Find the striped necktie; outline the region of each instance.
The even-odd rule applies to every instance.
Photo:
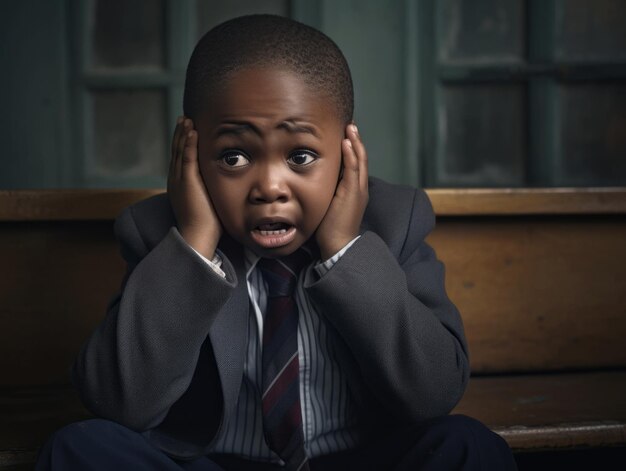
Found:
[[[298,325],[298,309],[294,293],[297,283],[297,274],[311,260],[305,250],[299,250],[287,257],[279,259],[260,259],[257,265],[268,287],[267,305],[263,324],[262,355],[262,395],[263,427],[268,446],[286,462],[286,469],[304,471],[309,469],[305,453],[299,390],[299,368],[297,335]]]

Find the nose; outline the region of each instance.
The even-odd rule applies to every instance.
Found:
[[[290,188],[288,182],[286,169],[282,168],[278,165],[265,164],[257,166],[255,174],[255,180],[250,190],[249,197],[250,202],[254,204],[264,204],[278,202],[285,202],[289,200],[291,196]]]

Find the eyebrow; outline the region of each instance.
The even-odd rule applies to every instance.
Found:
[[[283,128],[292,133],[307,133],[319,138],[319,134],[315,126],[304,123],[295,119],[287,119],[278,125],[279,128]]]
[[[242,122],[226,122],[221,124],[216,131],[216,137],[228,134],[233,134],[238,135],[252,131],[259,135],[259,130],[254,126],[248,123]]]
[[[258,135],[261,135],[261,131],[255,126],[247,122],[241,122],[233,121],[231,122],[225,122],[221,124],[216,131],[216,137],[229,134],[241,135],[248,132],[252,132]],[[291,133],[303,133],[310,134],[318,138],[320,137],[317,128],[314,126],[298,120],[296,119],[290,118],[281,122],[276,128],[279,129],[284,129]]]

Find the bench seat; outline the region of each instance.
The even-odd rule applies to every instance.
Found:
[[[626,446],[626,370],[614,371],[472,377],[466,394],[453,413],[465,414],[479,419],[507,440],[514,452],[530,452]],[[89,413],[83,408],[75,391],[70,386],[6,389],[0,391],[0,469],[4,466],[32,465],[38,449],[51,433],[66,424],[91,417]]]
[[[0,470],[11,469],[15,466],[24,466],[24,469],[31,469],[36,457],[37,451],[52,433],[67,424],[90,417],[90,415],[82,405],[76,392],[69,386],[56,386],[32,387],[4,387],[0,389]]]
[[[454,412],[478,418],[506,439],[513,451],[531,451],[626,445],[626,370],[613,371],[564,373],[538,375],[534,374],[472,378],[466,393]]]

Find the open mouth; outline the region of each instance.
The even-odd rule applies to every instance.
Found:
[[[285,222],[269,221],[258,225],[250,232],[253,239],[259,246],[267,249],[281,247],[289,244],[295,239],[297,232],[295,226]]]
[[[260,232],[261,235],[265,236],[285,234],[292,226],[288,224],[280,222],[272,223],[262,224],[257,226],[256,230]]]

